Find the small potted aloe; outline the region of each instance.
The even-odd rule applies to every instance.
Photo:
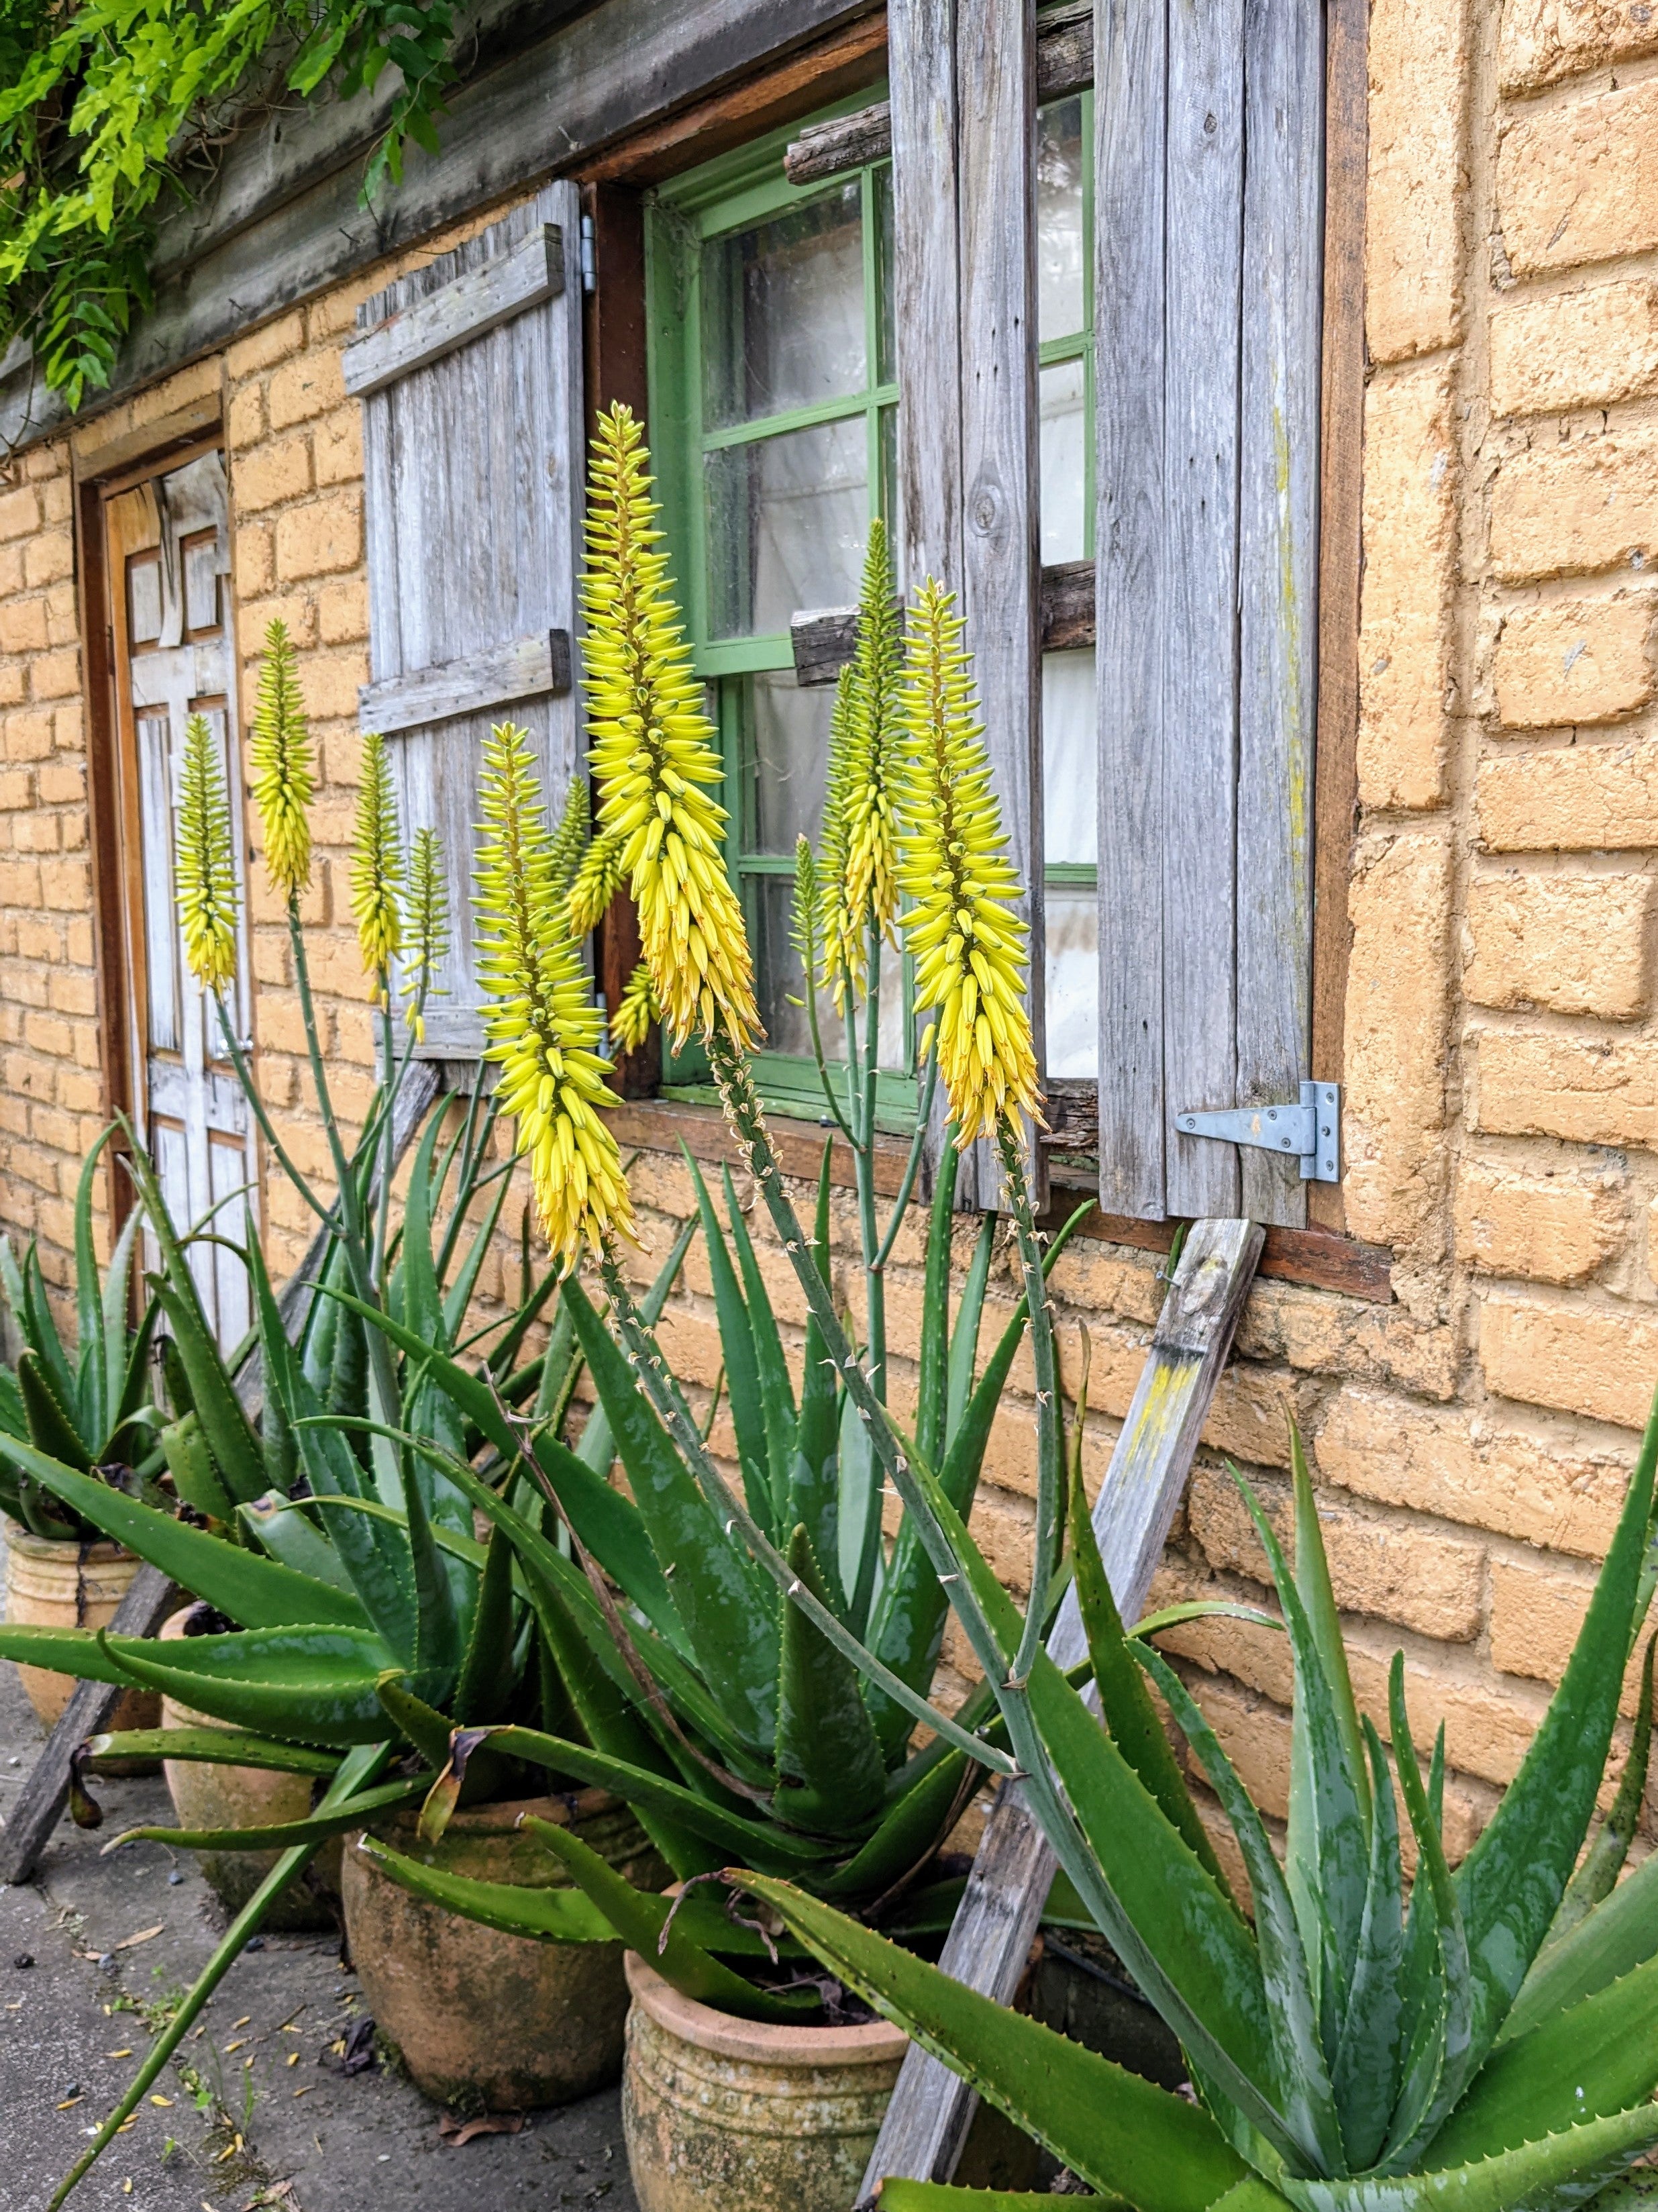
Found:
[[[598,1407],[575,1455],[544,1426],[520,1425],[521,1456],[586,1574],[608,1637],[590,1652],[622,1725],[585,1711],[586,1745],[523,1729],[459,1730],[423,1819],[433,1826],[480,1755],[522,1757],[615,1789],[650,1826],[678,1881],[672,1899],[625,1881],[566,1829],[525,1822],[586,1899],[453,1881],[372,1839],[359,1847],[389,1878],[505,1930],[626,1937],[633,2000],[623,2105],[635,2188],[647,2212],[770,2203],[838,2212],[855,2191],[905,2046],[761,1925],[726,1913],[701,1885],[729,1859],[766,1869],[922,1942],[946,1926],[961,1881],[939,1879],[932,1859],[986,1773],[1012,1771],[986,1688],[954,1715],[927,1702],[948,1608],[944,1584],[908,1519],[885,1548],[872,1407],[890,1423],[882,1279],[916,1180],[933,1088],[944,1074],[963,1144],[1035,1097],[1020,994],[1022,927],[993,902],[1011,887],[950,602],[929,587],[902,665],[884,538],[872,533],[855,658],[841,679],[823,855],[799,854],[795,921],[825,1105],[851,1156],[863,1257],[861,1341],[850,1343],[837,1313],[829,1264],[831,1148],[826,1147],[811,1236],[795,1221],[766,1143],[744,1058],[759,1033],[744,918],[724,869],[724,816],[708,792],[721,773],[667,586],[639,428],[621,407],[600,419],[590,485],[584,674],[598,799],[594,840],[562,902],[523,733],[498,730],[485,763],[484,914],[519,916],[511,957],[487,962],[493,1044],[547,1235],[566,1265],[591,1254],[612,1328],[570,1276],[562,1303]],[[705,1044],[744,1154],[811,1297],[798,1392],[729,1174],[724,1223],[695,1163],[690,1165],[720,1324],[738,1474],[729,1480],[651,1334],[620,1260],[632,1212],[591,1055],[596,1022],[573,949],[597,896],[622,878],[638,902],[646,961],[623,1004]],[[969,1513],[992,1420],[1042,1278],[1018,1155],[1005,1158],[1027,1267],[1024,1299],[975,1382],[979,1323],[997,1224],[981,1224],[950,1331],[954,1149],[946,1149],[932,1204],[914,1441],[957,1513]],[[921,1001],[943,1017],[922,1045],[921,1121],[884,1231],[876,1202],[876,1063],[883,944],[893,944],[901,888]],[[568,1573],[551,1529],[497,1492],[476,1500],[513,1544],[527,1586],[552,1593]],[[1059,1464],[1050,1339],[1037,1335],[1045,1451]],[[821,1044],[819,988],[846,1019],[846,1059],[832,1066]],[[967,1003],[950,966],[957,912],[975,933]],[[1043,1553],[1033,1610],[1044,1613],[1058,1560]],[[614,1448],[632,1500],[601,1480]]]

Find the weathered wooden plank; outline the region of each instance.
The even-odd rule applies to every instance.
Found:
[[[11,1802],[0,1837],[0,1884],[13,1885],[28,1881],[69,1798],[71,1754],[87,1736],[106,1729],[125,1690],[123,1686],[84,1680],[77,1684],[29,1773]],[[139,1637],[153,1635],[179,1600],[171,1580],[155,1567],[140,1566],[111,1624],[112,1632]]]
[[[1317,639],[1316,611],[1320,419],[1324,8],[1321,0],[1246,0],[1244,23],[1246,163],[1243,236],[1239,547],[1240,669],[1237,826],[1237,1101],[1242,1105],[1294,1097],[1310,1063],[1312,811]],[[1239,1152],[1242,1207],[1254,1218],[1286,1226],[1305,1223],[1307,1188],[1295,1165],[1248,1148]]]
[[[1163,884],[1165,1119],[1169,1126],[1164,1205],[1169,1212],[1200,1216],[1229,1214],[1238,1209],[1239,1173],[1236,1148],[1175,1132],[1171,1116],[1185,1109],[1232,1105],[1236,1085],[1236,913],[1237,750],[1237,545],[1240,257],[1243,170],[1242,0],[1216,0],[1210,7],[1169,9],[1165,324],[1165,511]]]
[[[572,681],[570,641],[567,631],[555,629],[536,634],[431,668],[359,687],[361,726],[388,735],[458,714],[568,691]]]
[[[1090,646],[1095,640],[1095,563],[1085,561],[1046,568],[1041,571],[1039,587],[1040,642],[1044,652]],[[797,684],[808,687],[832,683],[855,648],[858,610],[849,607],[800,611],[791,617],[791,641]]]
[[[1138,1620],[1187,1480],[1198,1439],[1233,1339],[1262,1242],[1261,1227],[1248,1220],[1199,1220],[1188,1234],[1136,1389],[1091,1516],[1106,1570],[1124,1620]],[[1000,1788],[939,1964],[954,1978],[1005,2003],[1011,2000],[1039,1923],[1054,1869],[1054,1857],[1017,1784]],[[880,2183],[890,2176],[948,2182],[970,2124],[977,2099],[944,2064],[912,2046],[906,2057],[864,2182],[860,2209],[873,2206]],[[1049,1654],[1064,1668],[1084,1657],[1087,1645],[1073,1589],[1068,1590],[1048,1638]]]
[[[1096,16],[1095,293],[1100,1053],[1100,1205],[1112,1213],[1159,1218],[1164,1211],[1163,935],[1161,857],[1165,819],[1163,661],[1164,620],[1164,155],[1167,64],[1165,0],[1103,0]]]
[[[565,282],[565,248],[562,233],[556,225],[542,225],[501,255],[365,331],[343,349],[342,374],[347,393],[361,398],[452,352],[562,290]]]
[[[820,125],[806,126],[786,149],[784,167],[790,183],[810,184],[883,158],[892,150],[890,104],[884,100]],[[1037,97],[1042,103],[1057,100],[1089,87],[1093,80],[1093,0],[1077,0],[1044,17],[1037,36]]]
[[[361,158],[385,127],[385,114],[372,102],[358,131],[334,129],[331,102],[263,121],[254,132],[255,164],[270,163],[269,191],[246,172],[228,223],[216,222],[211,186],[199,197],[200,216],[175,270],[122,347],[108,386],[82,410],[88,421],[146,383],[299,302],[556,170],[569,171],[596,149],[708,94],[831,29],[871,13],[878,0],[686,0],[667,10],[656,0],[608,0],[581,8],[533,44],[481,70],[448,99],[435,156],[410,147],[399,191],[367,209],[361,204]],[[26,446],[52,432],[68,412],[22,360],[0,379],[0,444]],[[314,163],[284,158],[321,115],[330,122]]]
[[[1036,90],[1035,0],[1007,0],[1000,7],[960,7],[957,20],[958,218],[961,247],[963,602],[992,775],[1012,863],[1024,887],[1017,906],[1029,931],[1029,1010],[1038,1069],[1044,1066],[1043,838],[1039,621],[1040,520],[1036,356],[1035,198]],[[972,1149],[975,1189],[958,1201],[988,1207],[1002,1201],[1002,1179],[994,1145],[981,1141]],[[1039,1147],[1026,1146],[1040,1206],[1044,1163]]]

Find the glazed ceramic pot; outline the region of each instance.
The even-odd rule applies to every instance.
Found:
[[[103,1540],[82,1543],[70,1539],[42,1539],[9,1520],[4,1528],[6,1619],[14,1625],[95,1628],[108,1626],[142,1564],[119,1545]],[[33,1708],[48,1731],[55,1725],[77,1683],[72,1676],[20,1663],[16,1671]],[[156,1727],[159,1704],[154,1693],[135,1690],[122,1697],[108,1725],[117,1730]]]
[[[349,1952],[378,2029],[398,2048],[412,2079],[433,2100],[462,2108],[516,2111],[569,2101],[613,2081],[620,2069],[628,1997],[621,1945],[545,1942],[498,1932],[411,1894],[389,1878],[352,1838],[344,1854],[342,1885]],[[485,1804],[455,1812],[440,1842],[431,1845],[417,1837],[417,1808],[402,1808],[374,1829],[393,1848],[428,1866],[485,1881],[544,1887],[568,1887],[563,1868],[518,1823],[524,1814],[568,1826],[635,1884],[649,1889],[664,1886],[668,1874],[629,1808],[601,1790],[586,1790],[570,1796]]]
[[[313,1778],[253,1768],[170,1759],[163,1761],[163,1771],[180,1828],[190,1830],[263,1826],[306,1819],[313,1808]],[[337,1838],[322,1847],[307,1869],[270,1908],[262,1924],[273,1930],[295,1932],[337,1925],[340,1847]],[[196,1854],[205,1880],[231,1914],[240,1911],[281,1856],[273,1850],[203,1851]],[[164,1729],[230,1729],[230,1724],[163,1697],[160,1722]],[[169,1616],[159,1632],[162,1641],[185,1637],[191,1607],[186,1607]]]
[[[623,2131],[640,2212],[844,2212],[855,2200],[908,2043],[903,2033],[883,2020],[846,2027],[778,2026],[741,2021],[679,1994],[637,1954],[625,1961],[631,1996],[623,2086]]]

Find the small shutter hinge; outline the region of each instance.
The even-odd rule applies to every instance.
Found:
[[[1298,1103],[1280,1103],[1220,1111],[1181,1111],[1174,1117],[1180,1133],[1211,1139],[1297,1157],[1302,1179],[1335,1182],[1340,1176],[1340,1085],[1303,1081]]]
[[[595,293],[597,289],[596,241],[595,218],[591,215],[585,214],[580,217],[580,244],[581,282],[583,292],[589,294]]]

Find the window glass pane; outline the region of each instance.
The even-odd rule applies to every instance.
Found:
[[[1096,864],[1097,852],[1096,659],[1093,648],[1045,654],[1042,663],[1045,857],[1048,866]]]
[[[890,166],[884,166],[876,170],[872,179],[880,307],[878,380],[884,384],[896,381],[894,295],[894,207]]]
[[[792,857],[799,836],[805,834],[816,846],[821,829],[830,717],[835,696],[834,686],[799,687],[791,670],[762,672],[750,678],[749,850]]]
[[[811,1055],[811,1045],[808,1018],[804,1007],[790,1004],[791,998],[805,998],[802,965],[792,939],[793,878],[787,876],[767,876],[750,879],[755,888],[756,996],[761,1018],[767,1033],[767,1049],[780,1054]],[[834,1049],[830,1038],[824,1038],[826,1052]],[[825,1011],[820,1002],[820,1022]]]
[[[725,636],[785,632],[796,611],[856,603],[869,508],[865,422],[862,414],[844,420],[718,450],[705,456],[708,591],[712,635]]]
[[[1049,885],[1045,890],[1047,1067],[1050,1077],[1091,1079],[1097,1078],[1098,995],[1097,894],[1092,888]]]
[[[1037,126],[1037,228],[1038,336],[1043,341],[1071,336],[1085,328],[1082,105],[1079,95],[1041,109]]]
[[[1038,377],[1041,522],[1041,556],[1044,566],[1072,562],[1086,557],[1085,514],[1087,473],[1085,466],[1084,363],[1080,358],[1043,367]]]
[[[703,246],[701,272],[705,426],[719,428],[823,402],[864,388],[866,366],[860,184],[854,179],[827,195],[760,224],[710,240]]]

